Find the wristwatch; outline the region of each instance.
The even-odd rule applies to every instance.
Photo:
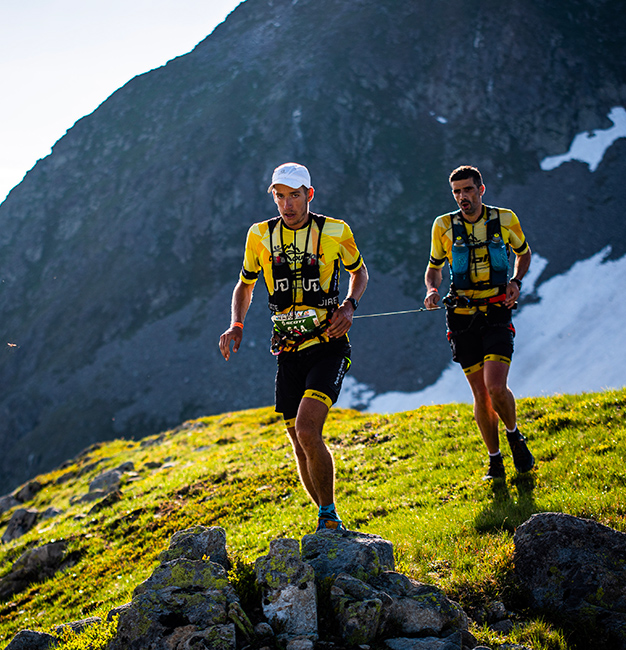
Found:
[[[513,282],[517,284],[519,289],[520,291],[522,287],[522,281],[516,278],[511,278],[510,282]]]
[[[359,303],[358,302],[355,298],[351,297],[348,297],[344,300],[351,303],[353,307],[353,308],[355,312],[357,308]]]

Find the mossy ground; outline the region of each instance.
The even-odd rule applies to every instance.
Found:
[[[485,451],[473,421],[471,404],[422,407],[414,411],[384,416],[337,409],[330,412],[324,436],[333,453],[337,471],[336,502],[348,527],[383,536],[394,543],[397,569],[418,580],[438,586],[469,611],[497,599],[523,615],[524,623],[505,636],[476,626],[471,629],[483,643],[518,642],[540,650],[575,648],[575,640],[553,622],[527,614],[513,574],[513,531],[533,513],[553,510],[592,519],[626,533],[625,417],[626,389],[616,391],[518,400],[519,422],[537,460],[537,469],[518,477],[504,443],[508,480],[496,486],[481,480],[486,467]],[[0,604],[0,644],[5,644],[22,628],[50,631],[58,624],[108,612],[131,599],[134,587],[150,576],[174,532],[200,524],[225,528],[229,552],[237,570],[236,584],[252,592],[250,566],[255,558],[268,552],[270,540],[277,537],[299,538],[315,529],[316,512],[300,485],[290,444],[280,420],[270,407],[202,418],[138,442],[119,440],[94,446],[60,469],[38,477],[44,487],[28,505],[41,511],[52,505],[62,509],[64,514],[42,522],[28,534],[0,548],[0,577],[25,550],[59,538],[69,540],[74,565]],[[90,512],[94,504],[70,504],[71,497],[84,494],[95,476],[126,461],[133,461],[136,473],[124,475],[121,500],[104,509]],[[65,648],[81,648],[80,641],[69,636]],[[12,512],[0,515],[0,527],[7,524]],[[111,634],[105,627],[91,636]],[[93,649],[104,642],[90,640]]]

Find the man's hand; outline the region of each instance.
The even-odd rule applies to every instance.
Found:
[[[330,324],[325,333],[331,338],[338,338],[346,334],[352,326],[353,320],[354,308],[350,302],[344,301],[340,307],[335,311],[330,320]]]
[[[437,305],[440,299],[440,297],[436,289],[432,289],[428,291],[424,300],[424,305],[428,310],[437,308]]]
[[[519,297],[520,293],[520,288],[516,282],[510,281],[506,288],[506,297],[504,303],[507,308],[513,309]]]
[[[232,351],[236,353],[240,347],[243,336],[243,331],[241,327],[237,326],[232,326],[224,332],[220,337],[219,346],[222,354],[225,360],[229,360],[231,351],[230,346],[231,340],[233,343],[233,347]]]

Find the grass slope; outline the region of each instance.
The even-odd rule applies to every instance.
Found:
[[[482,481],[487,457],[474,423],[470,404],[433,406],[393,415],[364,414],[348,410],[331,410],[325,432],[336,462],[338,508],[349,528],[378,534],[394,543],[397,569],[418,580],[437,585],[472,614],[496,599],[521,612],[523,623],[504,636],[474,624],[472,631],[483,643],[518,642],[538,649],[575,648],[575,639],[551,623],[524,613],[513,575],[513,531],[534,512],[556,511],[589,518],[626,533],[626,496],[623,460],[626,456],[626,389],[601,393],[518,400],[519,424],[539,462],[536,471],[517,477],[508,453],[504,455],[510,478],[500,489]],[[224,526],[230,555],[242,568],[250,565],[258,555],[267,553],[272,537],[300,538],[314,529],[317,513],[300,486],[291,448],[280,420],[269,407],[198,419],[137,443],[119,440],[91,447],[56,471],[37,477],[44,487],[27,506],[43,511],[51,505],[63,509],[63,515],[43,521],[28,534],[0,547],[0,577],[25,550],[57,539],[67,539],[77,564],[0,604],[0,645],[7,643],[21,628],[50,631],[58,624],[95,615],[105,616],[109,610],[130,600],[134,587],[150,575],[173,533],[198,524]],[[133,461],[136,472],[124,475],[121,501],[92,512],[93,504],[70,504],[70,498],[85,494],[93,477],[126,461]],[[63,647],[80,649],[87,642],[73,637]],[[0,531],[12,516],[10,511],[0,516]],[[91,640],[93,648],[103,647],[100,642]],[[92,635],[106,637],[102,629]]]

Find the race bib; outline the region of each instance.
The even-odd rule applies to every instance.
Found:
[[[296,334],[305,334],[313,332],[320,324],[315,309],[307,309],[309,310],[291,312],[282,314],[276,314],[271,317],[274,323],[274,330],[285,335]]]

